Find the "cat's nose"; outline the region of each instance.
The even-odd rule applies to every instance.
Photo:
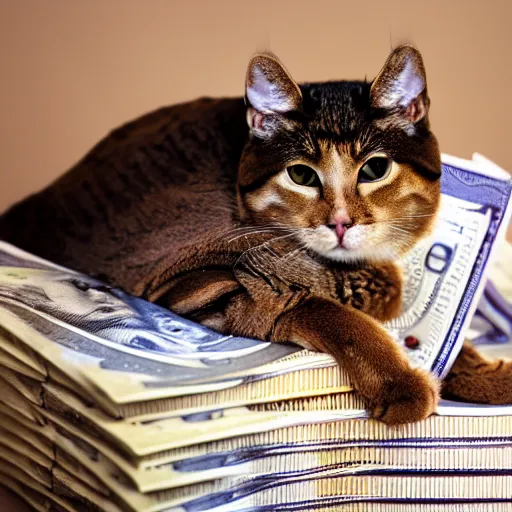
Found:
[[[352,225],[353,223],[346,210],[340,209],[333,215],[328,226],[330,228],[334,230],[339,240],[340,245],[341,244],[345,233]]]
[[[342,240],[344,235],[348,228],[352,225],[351,223],[347,223],[343,224],[337,223],[339,224],[328,224],[327,226],[332,229],[334,230],[340,241]]]
[[[327,228],[328,227],[334,230],[338,230],[342,228],[345,230],[351,227],[353,224],[354,223],[348,221],[344,223],[333,223],[327,224]]]
[[[348,214],[348,213],[344,208],[340,208],[333,214],[331,218],[329,223],[329,227],[333,227],[334,228],[338,225],[343,226],[346,230],[353,224],[352,220]]]

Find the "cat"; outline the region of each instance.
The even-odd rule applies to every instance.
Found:
[[[392,425],[423,419],[435,410],[441,386],[429,372],[411,368],[404,354],[380,324],[400,314],[402,278],[395,262],[431,231],[439,205],[441,166],[438,143],[430,128],[426,73],[420,52],[407,44],[393,50],[375,80],[297,84],[275,54],[261,53],[249,60],[244,98],[202,99],[156,110],[113,131],[66,174],[42,191],[9,208],[0,218],[0,237],[29,252],[102,279],[221,332],[277,342],[292,341],[310,349],[331,353],[347,372],[369,408],[372,417]],[[497,404],[512,401],[512,367],[488,363],[466,345],[444,384],[445,396]],[[494,393],[494,382],[499,382],[503,390]]]

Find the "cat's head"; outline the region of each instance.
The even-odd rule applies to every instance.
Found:
[[[285,227],[305,247],[325,257],[339,261],[386,260],[398,258],[430,231],[439,205],[441,163],[437,140],[430,130],[428,117],[429,103],[424,65],[420,53],[412,46],[401,46],[394,50],[373,82],[333,82],[298,85],[273,54],[261,54],[253,57],[248,68],[246,82],[247,119],[251,137],[243,152],[238,173],[238,200],[243,219],[260,225]]]

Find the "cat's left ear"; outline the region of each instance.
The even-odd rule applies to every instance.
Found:
[[[279,60],[271,53],[254,55],[249,64],[246,76],[246,99],[248,103],[247,120],[250,129],[256,134],[262,135],[271,133],[276,124],[273,118],[302,109],[302,94],[299,87]]]
[[[372,84],[370,94],[372,107],[387,110],[399,116],[408,123],[416,123],[428,117],[429,100],[427,94],[426,75],[422,57],[417,49],[408,45],[403,45],[395,49],[388,58],[384,66]]]

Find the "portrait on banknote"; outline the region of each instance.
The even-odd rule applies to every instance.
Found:
[[[148,352],[167,354],[184,358],[206,360],[210,357],[218,358],[224,351],[232,353],[238,349],[247,349],[249,345],[257,349],[258,342],[239,339],[236,347],[233,338],[221,336],[198,325],[181,318],[162,308],[131,296],[119,290],[87,276],[62,270],[6,267],[2,267],[0,274],[0,300],[13,301],[35,312],[39,315],[76,328],[81,331],[132,349],[140,349],[141,353]]]

